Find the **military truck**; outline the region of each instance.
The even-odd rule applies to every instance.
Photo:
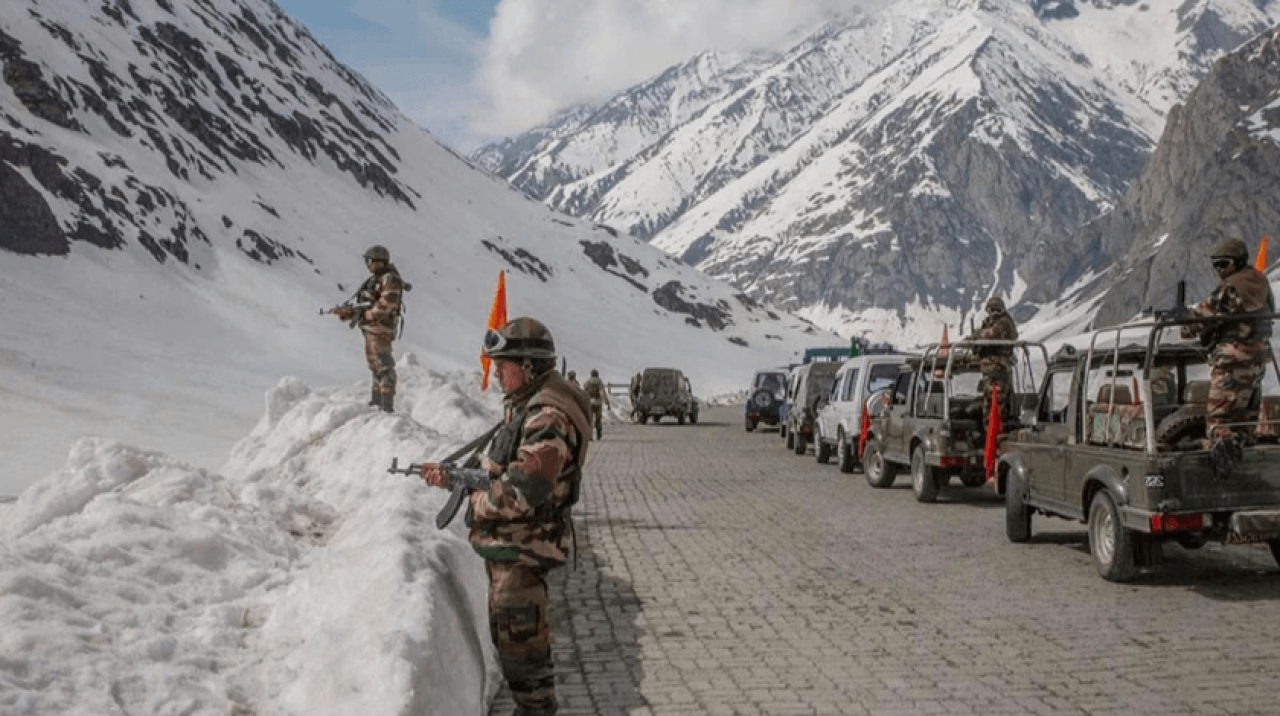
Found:
[[[1032,540],[1032,515],[1039,514],[1087,523],[1089,548],[1098,573],[1107,581],[1128,581],[1141,567],[1159,564],[1167,540],[1193,550],[1212,540],[1233,544],[1267,542],[1274,557],[1280,559],[1280,397],[1262,397],[1258,422],[1235,427],[1248,436],[1243,448],[1220,443],[1210,447],[1204,433],[1210,371],[1204,347],[1194,344],[1165,340],[1168,329],[1197,319],[1170,319],[1128,324],[1093,334],[1085,351],[1066,346],[1053,357],[1040,388],[1038,406],[1019,429],[1004,437],[997,466],[997,489],[1006,499],[1006,538],[1018,544]]]
[[[678,423],[682,425],[687,421],[696,424],[698,419],[699,407],[688,380],[680,370],[671,368],[650,368],[642,370],[640,383],[632,408],[633,420],[644,425],[651,418],[655,423],[665,416],[675,417]]]
[[[1038,383],[1034,370],[1048,362],[1047,350],[1041,343],[1003,340],[976,340],[926,346],[921,355],[908,359],[893,387],[882,391],[870,406],[871,421],[863,456],[863,471],[870,486],[883,489],[892,486],[901,467],[909,467],[914,495],[919,502],[932,503],[955,476],[967,487],[981,486],[987,481],[984,458],[989,415],[985,414],[982,378],[975,352],[995,348],[1009,351],[1013,357],[1013,404],[1019,409],[1035,400]]]

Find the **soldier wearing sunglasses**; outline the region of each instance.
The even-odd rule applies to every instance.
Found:
[[[470,543],[485,560],[489,582],[489,614],[491,635],[519,715],[552,715],[557,709],[550,632],[549,598],[546,579],[548,571],[565,563],[574,537],[570,509],[576,503],[590,437],[589,406],[585,394],[571,386],[556,369],[556,348],[551,334],[544,323],[523,316],[485,334],[482,350],[493,360],[497,381],[504,394],[504,424],[493,437],[480,464],[493,477],[489,489],[472,491],[469,505]],[[430,486],[453,489],[447,468],[435,463],[422,466],[422,477]]]
[[[1271,319],[1262,317],[1275,312],[1275,300],[1267,278],[1249,263],[1249,252],[1243,240],[1228,238],[1217,242],[1210,251],[1211,263],[1221,282],[1204,301],[1190,309],[1193,316],[1206,317],[1239,316],[1239,320],[1209,322],[1183,325],[1183,337],[1199,337],[1202,344],[1210,350],[1210,387],[1206,412],[1206,449],[1223,442],[1238,449],[1247,437],[1234,431],[1233,424],[1257,421],[1266,364],[1271,360]]]

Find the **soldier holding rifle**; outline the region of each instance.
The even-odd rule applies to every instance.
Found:
[[[539,321],[524,316],[486,333],[482,350],[493,360],[497,381],[504,393],[504,418],[479,465],[490,475],[489,485],[472,490],[469,503],[470,543],[485,561],[489,582],[490,631],[520,716],[547,716],[557,711],[550,633],[549,598],[546,577],[549,570],[565,563],[573,538],[571,508],[576,502],[590,438],[589,408],[584,393],[574,388],[557,372],[555,345],[550,331]],[[419,467],[423,479],[431,486],[452,489],[463,484],[452,476],[449,464],[429,463]]]

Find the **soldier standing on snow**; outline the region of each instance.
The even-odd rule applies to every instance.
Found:
[[[597,369],[592,369],[590,376],[584,385],[583,390],[588,396],[590,403],[592,422],[594,426],[596,439],[602,438],[603,410],[605,406],[611,407],[606,386],[600,378]]]
[[[981,389],[984,395],[983,410],[983,421],[990,414],[992,389],[996,388],[999,392],[1001,423],[1009,422],[1012,403],[1012,371],[1013,351],[1011,346],[975,346],[972,350],[977,359],[982,378]],[[993,295],[986,303],[987,315],[978,329],[967,340],[1017,340],[1018,334],[1015,322],[1007,312],[1003,300]]]
[[[397,333],[404,283],[392,262],[387,248],[374,244],[363,255],[371,275],[361,286],[356,295],[356,303],[365,306],[359,320],[359,324],[365,339],[365,354],[372,377],[372,384],[370,404],[386,412],[393,412],[396,381],[395,363],[392,353],[392,343]],[[344,304],[333,311],[340,319],[349,320],[355,317],[356,307]]]
[[[1209,317],[1233,315],[1240,316],[1237,321],[1200,323],[1182,326],[1182,335],[1187,338],[1199,336],[1202,342],[1210,351],[1209,361],[1211,368],[1206,420],[1206,448],[1223,441],[1238,449],[1244,443],[1230,424],[1257,420],[1263,379],[1267,362],[1271,360],[1272,319],[1257,317],[1275,312],[1275,300],[1267,278],[1248,263],[1249,252],[1243,241],[1229,238],[1218,241],[1210,251],[1212,265],[1221,283],[1204,301],[1190,309],[1193,316]]]
[[[546,576],[549,570],[564,564],[572,541],[571,507],[576,503],[590,436],[586,395],[569,385],[555,368],[556,355],[553,338],[545,324],[524,316],[486,333],[482,350],[493,360],[497,381],[504,393],[504,424],[495,435],[481,464],[493,477],[488,491],[474,490],[470,498],[470,543],[484,560],[489,578],[489,615],[491,635],[498,652],[503,672],[517,706],[516,715],[549,716],[557,710],[550,632],[549,599]],[[452,489],[447,469],[437,464],[426,464],[421,473],[428,485]]]

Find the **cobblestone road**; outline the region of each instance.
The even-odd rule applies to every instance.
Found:
[[[775,430],[745,434],[736,408],[705,410],[701,425],[615,425],[595,447],[577,516],[581,565],[553,572],[554,636],[562,716],[603,714],[1280,714],[1280,571],[1265,547],[1166,548],[1166,562],[1124,586],[1102,581],[1091,566],[1084,525],[1036,517],[1032,545],[1008,544],[1003,533],[1003,502],[989,491],[952,486],[936,505],[917,504],[903,475],[893,490],[873,490],[859,473],[849,475],[786,451]],[[513,706],[504,688],[490,713],[506,716]]]

